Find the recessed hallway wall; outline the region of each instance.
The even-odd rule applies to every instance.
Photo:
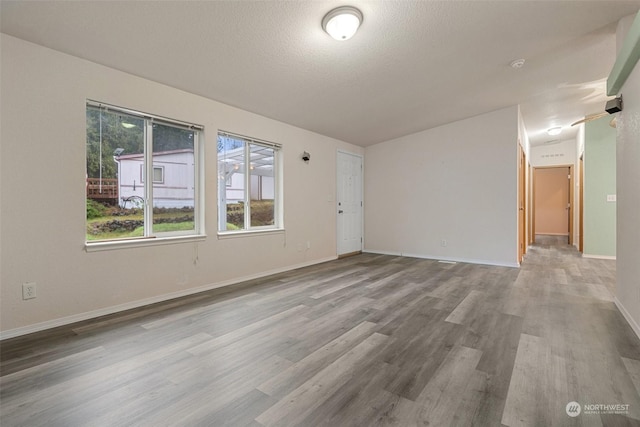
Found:
[[[518,207],[517,193],[518,139],[518,106],[506,108],[365,148],[365,251],[512,266],[517,266],[517,229]]]
[[[616,129],[610,126],[611,117],[606,116],[585,124],[584,179],[584,255],[593,256],[616,257],[616,208],[617,204],[616,185]]]

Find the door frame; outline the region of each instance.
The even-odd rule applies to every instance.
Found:
[[[579,235],[578,238],[578,250],[583,253],[584,238],[584,189],[584,152],[579,159],[579,182],[578,207],[579,211],[578,220],[579,221],[578,228]]]
[[[527,221],[528,241],[528,245],[532,245],[534,243],[535,235],[533,231],[533,190],[532,192],[533,184],[533,168],[530,162],[528,162],[527,169],[527,177],[528,181],[527,186],[527,190],[528,194],[527,199]]]
[[[569,172],[569,186],[568,229],[568,244],[573,246],[574,235],[573,237],[574,219],[574,207],[575,203],[574,196],[574,165],[570,164],[563,164],[561,165],[543,166],[533,167],[532,194],[533,192],[532,205],[532,236],[535,241],[535,212],[536,178],[536,171],[542,169],[547,169],[568,168]]]
[[[526,179],[527,167],[526,154],[521,144],[518,144],[518,154],[519,158],[518,163],[518,182],[519,180],[518,192],[518,263],[522,262],[527,251],[528,242],[527,241],[527,214],[527,202]]]
[[[336,253],[339,258],[357,254],[362,252],[364,248],[364,155],[340,149],[338,149],[336,155],[336,194],[334,203],[336,219],[336,228],[335,232],[336,238]],[[341,254],[339,251],[339,242],[340,240],[338,223],[339,217],[338,197],[340,173],[340,160],[339,162],[340,155],[348,155],[360,158],[361,167],[360,172],[360,193],[361,199],[360,222],[360,235],[361,239],[360,250]]]

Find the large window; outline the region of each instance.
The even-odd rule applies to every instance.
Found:
[[[280,186],[279,159],[280,145],[223,132],[219,132],[217,145],[219,182],[218,184],[219,232],[229,231],[273,229],[282,227],[279,191]]]
[[[164,237],[200,234],[199,195],[199,138],[202,127],[88,101],[86,112],[87,130],[86,153],[86,195],[87,241],[101,241],[118,239]]]

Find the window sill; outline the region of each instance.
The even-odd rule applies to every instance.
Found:
[[[206,235],[190,235],[186,236],[162,237],[120,240],[93,242],[85,242],[85,248],[86,252],[94,252],[111,250],[143,247],[176,244],[203,241],[206,239]]]
[[[248,237],[263,235],[280,234],[284,234],[285,229],[281,228],[276,229],[248,230],[238,231],[230,231],[218,232],[218,239],[226,239]]]

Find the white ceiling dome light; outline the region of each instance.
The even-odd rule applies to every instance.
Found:
[[[553,127],[547,130],[548,135],[552,136],[559,135],[562,131],[562,127]]]
[[[340,41],[348,40],[355,34],[362,22],[363,18],[361,11],[354,7],[348,6],[343,6],[332,10],[326,14],[322,21],[322,28],[333,38]]]

